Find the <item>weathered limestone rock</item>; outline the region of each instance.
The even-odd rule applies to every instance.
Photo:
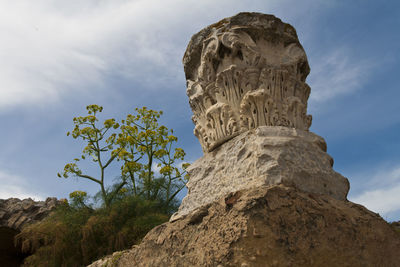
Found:
[[[339,200],[345,200],[349,189],[349,183],[347,179],[332,169],[333,160],[326,152],[326,144],[323,138],[310,132],[292,128],[272,126],[260,126],[259,128],[245,132],[218,147],[195,162],[188,169],[190,179],[187,185],[188,193],[183,200],[178,212],[172,216],[171,220],[177,219],[195,209],[212,202],[230,193],[238,190],[254,188],[259,186],[283,184],[295,187],[303,191],[328,195]]]
[[[382,266],[400,266],[400,234],[378,215],[361,206],[348,201],[338,200],[326,195],[307,193],[294,188],[280,185],[269,187],[265,186],[236,192],[191,213],[177,221],[169,222],[155,228],[148,233],[140,245],[128,250],[116,253],[91,265],[91,267],[110,266],[164,266],[169,267],[180,266],[246,266],[250,267],[263,266],[349,266],[353,267]]]
[[[11,228],[15,230],[21,230],[22,227],[28,223],[39,221],[48,215],[60,202],[55,198],[47,198],[46,201],[35,201],[29,198],[21,200],[16,198],[10,198],[5,200],[0,198],[0,227],[6,227]]]
[[[310,87],[304,82],[310,70],[305,53],[297,37],[295,29],[274,16],[257,13],[240,13],[207,27],[192,37],[184,56],[183,60],[187,81],[189,102],[193,111],[194,132],[206,154],[189,168],[188,194],[184,199],[179,210],[170,220],[174,220],[229,193],[242,189],[281,184],[290,185],[307,192],[326,194],[340,200],[345,200],[349,189],[349,184],[346,178],[333,171],[333,159],[326,153],[326,143],[322,138],[308,131],[311,124],[311,116],[306,114]]]
[[[216,147],[242,132],[262,126],[283,126],[306,130],[311,126],[311,115],[306,115],[307,109],[307,102],[310,92],[310,87],[304,82],[310,70],[305,52],[298,40],[295,29],[274,16],[257,13],[239,13],[238,15],[224,19],[219,22],[209,26],[193,36],[185,53],[183,60],[187,83],[187,94],[189,98],[189,102],[194,114],[192,118],[195,125],[194,133],[200,141],[202,147],[205,152],[211,151]]]
[[[28,255],[22,252],[20,244],[15,246],[14,238],[25,225],[39,221],[46,217],[60,202],[55,198],[47,198],[46,201],[35,201],[29,198],[22,200],[15,198],[11,198],[7,199],[0,199],[0,266],[20,266],[22,263],[24,258],[28,256]]]

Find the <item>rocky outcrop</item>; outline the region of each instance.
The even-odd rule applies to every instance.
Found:
[[[310,132],[293,128],[283,127],[261,126],[256,129],[245,132],[223,144],[211,152],[207,153],[188,168],[190,178],[187,187],[189,192],[183,200],[178,212],[171,216],[172,221],[196,209],[238,190],[281,184],[297,187],[302,191],[329,195],[339,200],[345,200],[349,189],[349,183],[347,179],[332,169],[333,160],[326,152],[326,144],[323,138]]]
[[[29,198],[22,200],[15,198],[10,198],[8,199],[0,199],[0,266],[8,266],[6,267],[20,266],[24,258],[29,255],[22,253],[20,245],[15,245],[14,240],[15,235],[18,234],[25,225],[39,221],[46,217],[60,202],[55,198],[47,198],[46,201],[35,201]]]
[[[35,201],[29,198],[22,200],[15,198],[10,198],[5,200],[0,198],[0,227],[6,227],[11,228],[15,230],[20,230],[24,225],[38,221],[39,221],[49,214],[49,212],[57,206],[60,202],[55,198],[47,198],[46,201]]]
[[[400,266],[400,234],[395,230],[377,214],[371,212],[362,206],[348,201],[338,200],[326,195],[303,192],[292,187],[280,185],[269,187],[265,186],[249,190],[238,191],[190,213],[177,221],[169,222],[155,228],[148,233],[140,245],[126,251],[116,253],[112,256],[92,264],[91,267],[104,266],[107,262],[111,266],[353,266]]]

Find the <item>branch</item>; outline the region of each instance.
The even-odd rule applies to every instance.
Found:
[[[79,174],[75,173],[75,175],[79,177],[88,179],[100,184],[101,184],[101,181],[94,178],[88,175]]]
[[[132,121],[133,124],[142,130],[145,130],[145,128],[139,124],[134,121]]]
[[[167,204],[168,203],[173,200],[178,193],[185,187],[185,185],[181,187],[167,200]]]
[[[111,202],[114,198],[116,195],[122,188],[126,183],[126,180],[123,180],[123,182],[121,182],[117,188],[109,195],[108,200]]]
[[[102,140],[109,129],[113,127],[108,128],[104,127],[100,130],[100,134],[99,141]],[[105,129],[105,130],[103,133],[102,131]]]
[[[107,162],[103,167],[105,169],[118,155],[118,153],[123,149],[121,148],[120,148],[117,153],[114,154]]]

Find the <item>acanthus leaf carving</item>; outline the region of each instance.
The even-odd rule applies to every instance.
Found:
[[[190,77],[187,91],[189,102],[194,114],[195,133],[206,153],[240,133],[261,126],[282,126],[308,130],[311,124],[311,116],[307,114],[307,102],[310,92],[310,87],[305,83],[305,79],[309,72],[309,68],[305,52],[298,40],[295,30],[289,25],[284,23],[272,16],[259,14],[249,19],[237,18],[233,17],[210,26],[193,37],[185,54],[184,59],[186,77]]]

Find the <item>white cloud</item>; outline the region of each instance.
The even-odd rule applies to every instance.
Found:
[[[29,185],[23,178],[0,170],[0,199],[15,198],[25,199],[26,198],[31,198],[35,200],[44,200],[44,197],[40,193],[31,191],[32,186]]]
[[[105,90],[107,77],[123,77],[133,82],[138,81],[160,89],[168,81],[181,79],[183,84],[183,69],[181,65],[181,59],[190,36],[203,27],[225,17],[244,10],[265,11],[279,15],[284,15],[283,20],[295,21],[306,26],[305,32],[312,34],[314,26],[302,22],[304,15],[315,9],[330,7],[315,1],[307,1],[295,9],[288,9],[293,3],[273,0],[248,3],[240,1],[218,1],[148,0],[81,1],[77,0],[63,1],[38,0],[0,1],[0,57],[2,61],[0,68],[0,111],[25,104],[39,104],[59,101],[66,94],[82,93],[88,90]],[[350,52],[340,48],[324,57],[315,56],[310,82],[312,89],[311,100],[321,101],[342,93],[359,88],[366,65],[350,56]]]
[[[161,166],[157,166],[159,165],[155,163],[153,163],[152,168],[151,168],[154,173],[156,176],[160,175]]]
[[[171,0],[167,1],[157,0],[149,1],[145,0],[83,1],[74,0],[64,1],[36,0],[0,1],[0,57],[2,61],[0,68],[0,110],[27,104],[38,104],[60,100],[64,94],[71,94],[88,90],[104,89],[107,75],[126,78],[148,84],[153,84],[155,88],[159,88],[168,81],[183,79],[183,70],[181,60],[184,50],[191,35],[206,25],[244,10],[268,10],[276,14],[287,5],[275,0],[265,1],[255,1],[251,4],[238,1],[214,1],[210,0],[196,1]]]
[[[365,59],[360,59],[353,55],[351,49],[342,47],[331,51],[324,55],[313,55],[309,61],[313,63],[311,66],[311,73],[308,82],[312,89],[312,92],[310,96],[310,101],[318,103],[326,101],[340,95],[352,93],[361,88],[362,84],[366,81],[372,67],[372,62]]]
[[[151,3],[147,1],[68,1],[26,1],[0,1],[0,57],[2,61],[0,68],[0,80],[2,84],[0,91],[0,108],[6,108],[27,103],[28,104],[59,100],[64,93],[85,88],[101,88],[106,74],[112,72],[127,76],[146,77],[145,73],[155,66],[168,66],[168,54],[174,53],[171,43],[166,37],[164,31],[176,21],[168,12],[181,1],[172,1],[168,3],[161,1],[155,1]]]
[[[391,212],[400,211],[400,203],[399,199],[400,193],[400,184],[395,186],[382,189],[378,189],[370,191],[367,191],[355,197],[351,198],[351,201],[357,203],[361,204],[365,206],[369,209],[382,215],[386,215]]]
[[[367,185],[366,188],[371,188],[359,193],[353,197],[349,197],[351,201],[361,204],[367,207],[367,208],[384,216],[392,212],[400,212],[400,165],[396,166],[392,166],[390,167],[386,166],[380,170],[379,170],[368,177],[368,174],[364,174],[363,180],[365,180]]]

